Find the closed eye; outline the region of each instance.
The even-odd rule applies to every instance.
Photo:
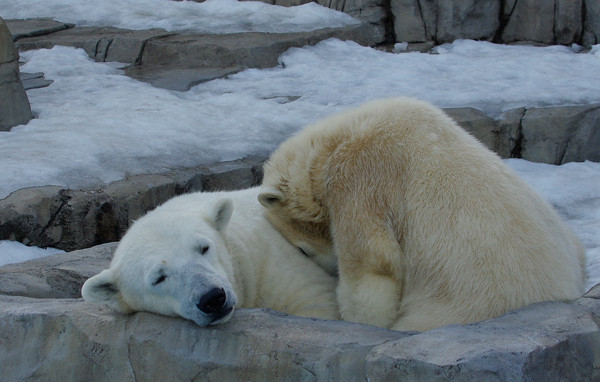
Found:
[[[309,256],[301,247],[297,247],[298,249],[304,256],[309,257]]]
[[[152,283],[153,286],[155,286],[165,281],[167,277],[167,276],[161,273]]]
[[[196,247],[196,251],[202,255],[204,255],[209,251],[210,247],[209,245],[198,245],[200,246]]]

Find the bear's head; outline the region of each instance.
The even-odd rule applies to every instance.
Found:
[[[230,318],[237,300],[230,278],[233,274],[231,260],[221,233],[229,222],[234,205],[230,199],[220,199],[208,206],[199,206],[182,203],[175,198],[154,210],[134,223],[120,242],[109,268],[87,280],[81,289],[85,301],[106,305],[125,313],[144,311],[171,316],[178,316],[191,320],[200,326],[204,326],[226,322]]]
[[[332,276],[337,275],[337,260],[334,253],[330,232],[330,226],[328,220],[323,216],[312,216],[299,203],[295,202],[279,187],[262,186],[259,196],[259,201],[266,210],[266,217],[275,228],[291,243],[309,258],[314,261],[322,268]]]

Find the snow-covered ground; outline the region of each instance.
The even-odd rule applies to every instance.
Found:
[[[186,30],[203,33],[271,32],[275,33],[307,31],[330,27],[340,27],[359,23],[359,21],[346,14],[310,3],[294,7],[279,7],[256,1],[218,0],[207,0],[201,3],[190,1],[148,0],[96,0],[92,1],[78,0],[0,0],[0,17],[7,19],[22,19],[36,17],[51,17],[59,21],[73,23],[82,26],[110,26],[136,30],[160,28],[170,31],[182,31]]]
[[[419,97],[442,107],[474,106],[494,116],[514,107],[585,104],[600,101],[600,44],[588,53],[577,53],[578,47],[552,47],[504,46],[465,40],[438,47],[436,54],[409,53],[393,54],[337,40],[327,40],[315,46],[291,49],[280,57],[280,66],[270,69],[250,69],[224,79],[206,82],[184,93],[160,89],[124,76],[118,63],[95,63],[81,50],[63,47],[22,53],[24,72],[43,72],[55,82],[47,88],[30,90],[28,95],[37,118],[8,132],[0,132],[0,199],[19,188],[52,184],[74,188],[97,186],[132,174],[161,171],[235,159],[254,154],[265,155],[302,126],[324,116],[375,98],[402,95]],[[158,27],[175,30],[207,28],[220,33],[268,28],[279,31],[310,30],[333,24],[354,22],[345,16],[314,4],[293,8],[270,6],[262,3],[210,0],[203,3],[156,0],[99,0],[92,2],[73,0],[0,0],[0,16],[6,19],[47,16],[81,25],[107,25],[139,29]],[[508,159],[508,164],[556,206],[585,244],[588,257],[589,285],[600,282],[600,164],[588,162],[555,166]],[[1,243],[0,264],[28,259],[27,249],[19,253],[18,245]]]

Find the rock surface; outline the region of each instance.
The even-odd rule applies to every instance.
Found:
[[[293,33],[249,33],[215,34],[172,33],[160,29],[134,31],[111,27],[79,27],[46,19],[30,19],[28,20],[9,20],[9,25],[19,50],[50,48],[56,45],[70,46],[84,49],[89,56],[98,61],[120,62],[126,64],[125,73],[133,78],[151,83],[155,86],[168,89],[184,91],[201,82],[223,77],[247,68],[263,68],[276,66],[280,55],[291,47],[297,47],[316,44],[320,41],[333,37],[345,40],[352,40],[364,45],[373,45],[383,40],[375,28],[366,23],[339,28],[326,28],[314,31]]]
[[[265,309],[239,309],[228,324],[202,329],[190,321],[145,313],[122,315],[79,299],[79,290],[85,278],[107,267],[115,242],[106,245],[17,264],[0,267],[0,361],[3,379],[12,381],[31,380],[145,381],[166,380],[214,381],[231,380],[292,381],[336,380],[351,381],[439,380],[478,381],[536,380],[589,381],[600,379],[600,285],[593,289],[583,297],[571,303],[548,302],[535,304],[494,319],[468,325],[453,325],[422,333],[391,331],[353,323],[300,318]]]
[[[394,0],[387,1],[377,0],[317,0],[318,3],[327,7],[346,12],[357,18],[375,25],[381,32],[396,42],[417,42],[434,41],[439,44],[463,38],[509,43],[519,41],[527,41],[545,44],[568,44],[576,43],[588,46],[600,43],[600,2],[596,0],[554,0],[550,1],[528,0]]]
[[[114,242],[100,245],[87,249],[57,254],[20,263],[8,264],[0,267],[0,295],[15,296],[23,296],[46,299],[81,298],[81,287],[88,278],[107,268],[118,243]]]
[[[33,118],[29,102],[19,76],[19,66],[18,64],[19,56],[12,39],[11,34],[4,20],[0,17],[0,122],[0,131],[7,131],[16,125],[25,124]]]

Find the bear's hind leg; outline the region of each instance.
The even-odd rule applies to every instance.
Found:
[[[426,294],[416,293],[405,296],[401,303],[397,320],[389,327],[393,330],[404,331],[424,331],[451,324],[460,324],[472,321],[465,317],[468,307],[461,307],[450,301],[446,301]]]

